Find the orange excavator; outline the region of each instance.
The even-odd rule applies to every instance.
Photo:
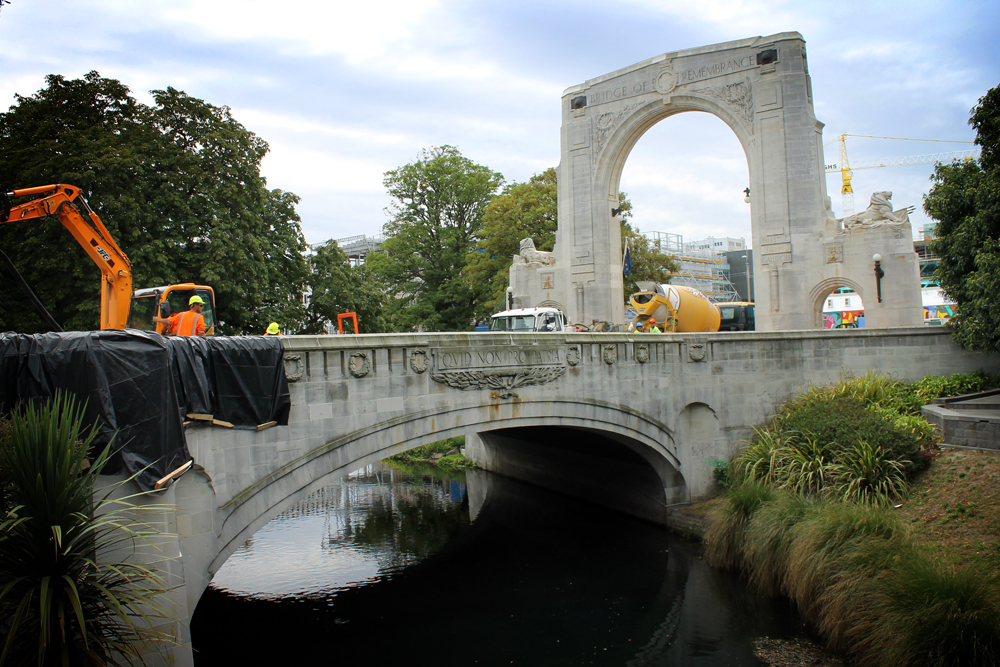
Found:
[[[58,219],[67,229],[101,271],[100,329],[153,329],[152,316],[158,312],[164,319],[173,312],[186,309],[190,296],[198,295],[205,301],[204,316],[209,335],[214,334],[215,314],[214,292],[211,287],[186,283],[133,291],[132,265],[129,259],[116,243],[99,217],[89,206],[77,187],[63,184],[55,184],[0,193],[0,225],[34,219]],[[43,315],[56,330],[62,330],[35,298],[4,254],[3,258]],[[39,197],[13,207],[11,199],[35,195]],[[156,332],[163,333],[164,324],[156,324]]]

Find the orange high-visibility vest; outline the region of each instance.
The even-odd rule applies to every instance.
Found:
[[[170,318],[175,334],[181,336],[188,336],[203,335],[207,332],[203,314],[196,314],[192,309],[176,315],[177,320],[173,317]]]

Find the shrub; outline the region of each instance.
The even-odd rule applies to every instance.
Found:
[[[133,551],[136,541],[149,541],[160,533],[146,525],[133,523],[134,496],[111,500],[115,486],[102,497],[94,499],[94,482],[110,456],[110,446],[89,462],[86,454],[98,429],[96,425],[81,436],[83,410],[74,408],[71,399],[58,397],[41,408],[28,407],[11,415],[8,438],[0,442],[0,468],[5,472],[10,509],[0,518],[0,628],[5,637],[0,654],[0,664],[107,664],[123,657],[130,662],[139,658],[140,645],[146,641],[170,639],[152,628],[151,621],[170,618],[158,599],[165,591],[162,580],[147,567],[131,563],[98,562],[99,554],[125,549]]]

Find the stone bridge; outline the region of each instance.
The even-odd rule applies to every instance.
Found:
[[[796,391],[872,370],[907,379],[979,369],[997,372],[1000,359],[957,349],[945,329],[917,328],[699,334],[424,334],[284,337],[286,368],[293,400],[289,425],[254,432],[193,423],[186,432],[195,467],[154,502],[170,505],[161,517],[175,536],[168,540],[169,569],[181,584],[175,595],[181,645],[171,652],[169,664],[191,664],[186,624],[214,573],[240,545],[271,518],[340,476],[407,449],[453,436],[466,435],[466,453],[486,469],[608,505],[659,524],[667,524],[672,507],[706,496],[713,490],[713,467],[733,453],[743,439]]]

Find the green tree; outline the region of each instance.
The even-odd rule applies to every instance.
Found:
[[[539,250],[550,251],[554,248],[557,223],[557,177],[555,168],[550,168],[539,174],[534,175],[525,183],[512,183],[489,204],[484,215],[478,244],[465,269],[466,280],[477,293],[475,315],[477,319],[506,308],[505,295],[513,255],[518,253],[521,239],[531,238]]]
[[[90,203],[133,263],[134,285],[141,287],[179,282],[199,282],[215,288],[221,333],[260,333],[270,319],[299,324],[306,314],[301,297],[307,273],[304,239],[294,207],[298,200],[295,194],[267,189],[259,165],[268,148],[266,143],[236,121],[227,107],[217,107],[171,88],[153,92],[155,105],[151,107],[136,102],[125,85],[91,71],[83,79],[67,80],[55,74],[47,77],[47,87],[30,97],[16,96],[16,104],[0,118],[0,181],[6,189],[66,182],[83,188]],[[99,272],[60,224],[42,221],[0,226],[0,244],[57,320],[67,329],[94,329],[98,323]],[[26,308],[12,281],[3,280],[0,292],[0,326],[26,332],[47,330],[38,316]]]
[[[503,183],[502,175],[463,156],[456,147],[442,146],[422,151],[417,160],[385,174],[384,183],[393,201],[388,210],[392,218],[383,226],[386,237],[381,252],[369,257],[368,264],[382,283],[387,287],[389,324],[393,330],[406,331],[418,326],[430,331],[468,331],[475,311],[476,292],[461,275],[476,245],[486,208]]]
[[[924,210],[938,222],[935,239],[929,248],[940,257],[935,274],[944,292],[957,302],[957,313],[950,321],[956,341],[964,347],[985,351],[1000,351],[1000,311],[996,308],[997,296],[1000,292],[1000,86],[987,92],[973,109],[969,122],[977,131],[976,143],[983,147],[979,163],[972,161],[937,165],[932,179],[934,184],[924,200]]]
[[[384,304],[385,297],[374,280],[369,269],[364,265],[352,267],[346,253],[332,242],[319,248],[309,260],[311,274],[309,279],[310,293],[307,320],[302,333],[318,334],[322,332],[327,321],[336,324],[338,313],[356,312],[360,333],[378,333],[386,331],[388,327]]]

